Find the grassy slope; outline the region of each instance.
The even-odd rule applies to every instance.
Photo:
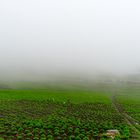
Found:
[[[61,91],[53,90],[55,91],[49,90],[17,90],[2,90],[1,92],[0,90],[0,95],[1,99],[25,99],[42,100],[51,99],[49,100],[62,101],[71,100],[71,101],[76,103],[83,102],[109,102],[108,99],[109,101],[108,95],[105,94],[100,92],[93,92],[89,91],[85,92],[81,91]]]
[[[140,121],[140,86],[138,85],[132,84],[128,84],[130,85],[124,85],[122,89],[120,89],[119,93],[118,100],[121,104],[126,113],[127,113],[132,117],[137,120]]]
[[[110,103],[109,97],[110,95],[107,90],[105,85],[100,85],[93,83],[95,84],[90,84],[83,82],[80,83],[76,82],[57,82],[41,83],[35,82],[37,83],[27,82],[19,82],[15,83],[8,83],[8,86],[12,89],[1,89],[0,92],[0,98],[3,99],[16,99],[37,100],[44,100],[48,99],[58,101],[64,101],[71,100],[71,101],[76,103],[85,102],[99,102]]]

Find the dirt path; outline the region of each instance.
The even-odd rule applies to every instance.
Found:
[[[139,123],[139,122],[134,119],[125,112],[124,111],[121,105],[117,102],[116,98],[117,94],[113,94],[111,98],[112,103],[117,112],[121,115],[131,128],[133,132],[132,135],[133,139],[132,137],[132,140],[140,140],[140,132],[138,128],[140,128]]]

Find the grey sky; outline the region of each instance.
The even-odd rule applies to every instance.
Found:
[[[8,75],[15,73],[20,74],[30,74],[53,72],[55,73],[68,71],[73,72],[81,72],[90,73],[103,72],[119,74],[126,74],[140,71],[140,4],[139,0],[131,1],[133,0],[56,0],[1,0],[0,3],[0,75],[4,73]]]

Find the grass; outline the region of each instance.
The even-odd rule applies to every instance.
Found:
[[[11,89],[1,89],[0,92],[0,98],[2,99],[19,100],[23,99],[32,100],[49,100],[47,99],[58,101],[65,102],[63,101],[72,100],[70,101],[75,103],[88,102],[103,102],[110,103],[110,94],[107,89],[108,87],[108,85],[100,85],[96,83],[82,82],[71,82],[67,81],[69,82],[46,82],[42,83],[38,82],[21,82],[5,83],[6,86],[10,88]]]
[[[0,90],[0,97],[2,101],[2,99],[9,100],[7,99],[14,100],[51,100],[63,102],[69,100],[72,102],[76,103],[87,102],[99,102],[110,103],[109,96],[108,94],[102,92],[90,91],[79,91],[71,90],[73,91],[56,90]]]
[[[125,85],[120,91],[119,93],[118,100],[122,106],[125,112],[133,118],[137,120],[136,121],[140,122],[140,86],[138,85]]]

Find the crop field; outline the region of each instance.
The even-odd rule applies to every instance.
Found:
[[[31,86],[27,88],[29,89],[21,88],[20,84],[19,84],[17,89],[1,89],[0,92],[0,140],[109,140],[114,139],[107,135],[107,130],[116,129],[119,131],[119,134],[114,137],[115,140],[126,140],[133,139],[133,133],[130,125],[126,122],[124,117],[116,110],[112,103],[111,98],[112,94],[110,89],[110,85],[101,85],[85,86],[81,84],[75,84],[73,85],[69,84],[49,85],[44,87],[46,88],[41,87],[40,90],[38,87],[32,88]],[[127,103],[119,97],[120,99],[120,103]],[[133,117],[139,121],[139,116]]]
[[[123,96],[118,97],[121,104],[122,104],[123,108],[127,114],[128,113],[131,117],[132,115],[132,119],[133,118],[140,122],[140,99],[131,97],[132,96],[127,96],[123,95]]]
[[[139,85],[134,85],[136,86],[128,85],[130,86],[125,86],[125,88],[123,88],[123,89],[120,93],[118,97],[118,101],[120,104],[124,112],[128,115],[129,115],[130,119],[135,122],[135,125],[139,131],[140,129],[140,89]]]

